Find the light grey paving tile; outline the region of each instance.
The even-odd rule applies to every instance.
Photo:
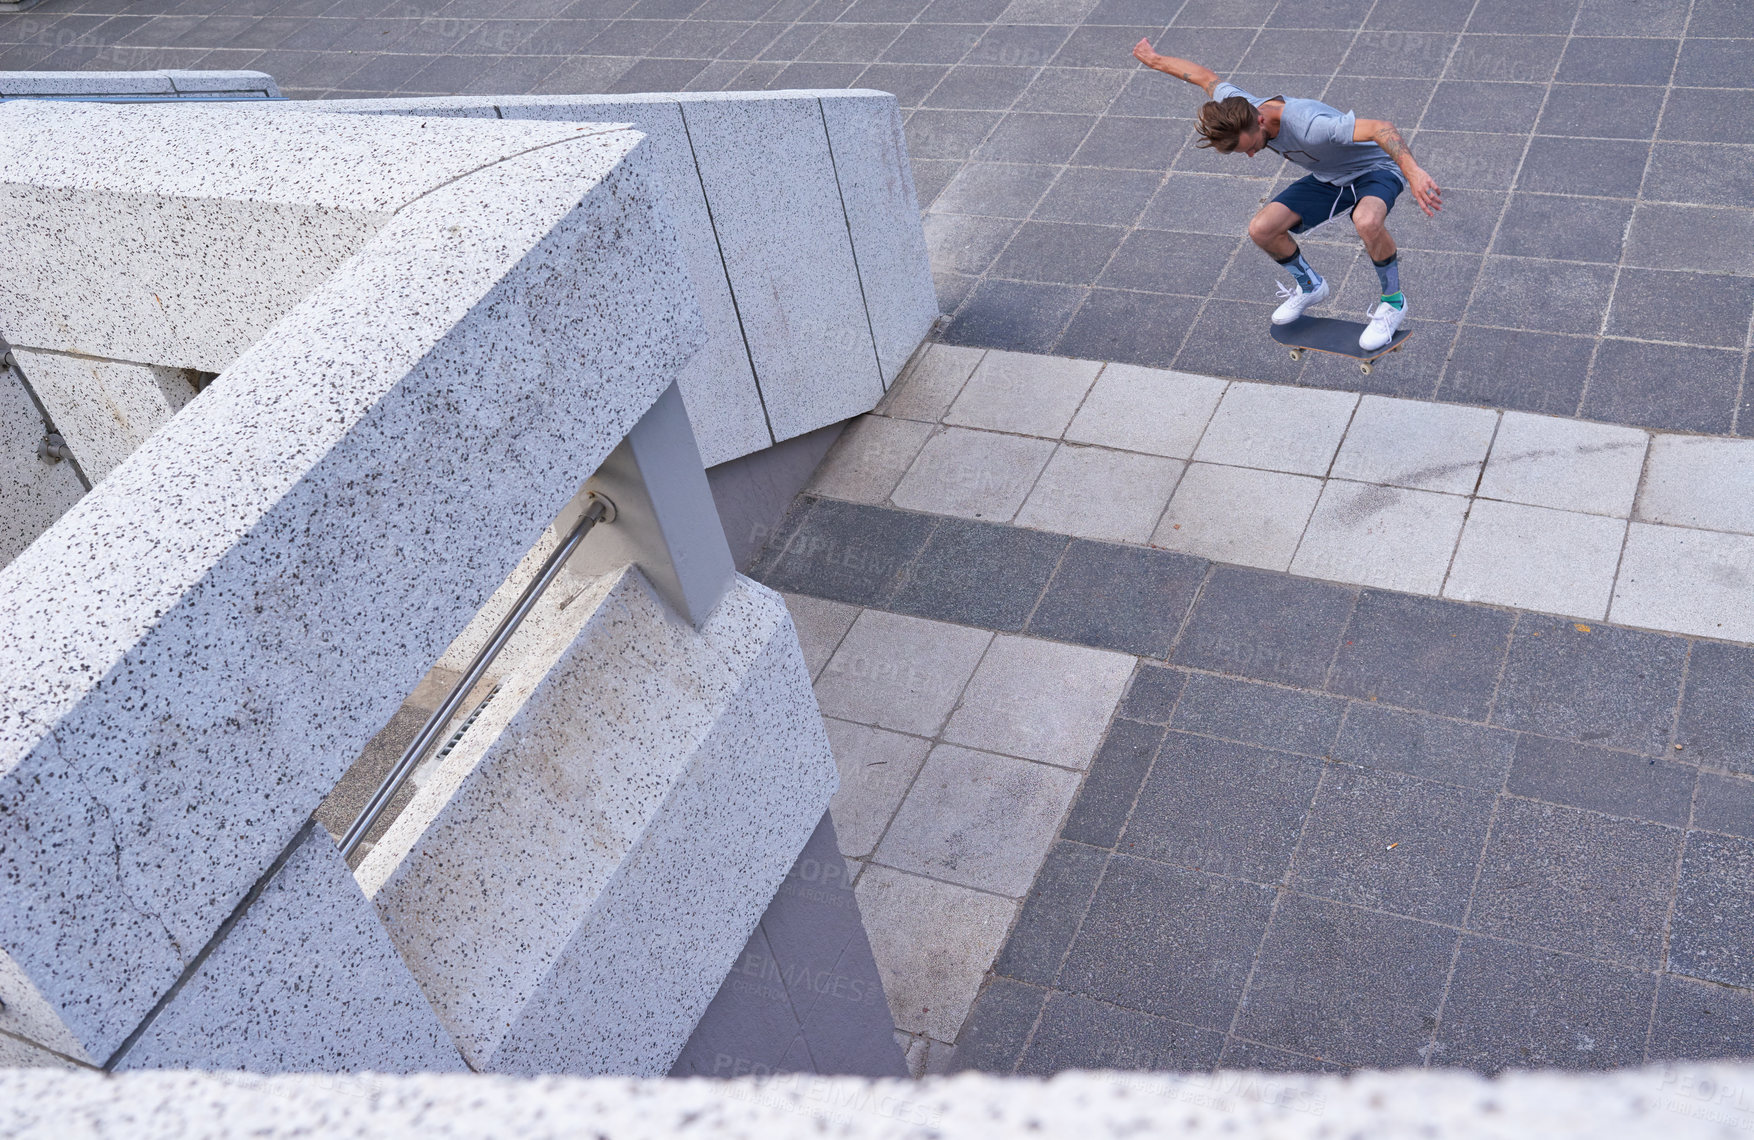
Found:
[[[963,428],[948,428],[929,439],[890,497],[896,507],[998,522],[1009,521],[1024,501],[1056,447],[1052,441]]]
[[[826,496],[870,504],[884,504],[933,431],[932,424],[867,415],[856,418],[837,440],[812,477],[809,490]]]
[[[1754,534],[1754,440],[1735,440],[1664,434],[1653,436],[1634,517],[1644,521]]]
[[[932,343],[888,391],[877,409],[879,413],[891,417],[936,423],[940,421],[986,352],[982,349]]]
[[[860,613],[860,607],[799,594],[785,593],[784,598],[793,620],[808,669],[813,681],[828,662],[833,652]]]
[[[1169,370],[1114,363],[1105,366],[1064,435],[1069,440],[1176,458],[1190,458],[1226,387],[1225,380]]]
[[[1004,634],[997,636],[968,685],[961,704],[944,730],[943,740],[976,748],[1078,769],[1087,768],[1131,673],[1135,659],[1128,654]]]
[[[1057,439],[1062,435],[1102,366],[1099,362],[999,350],[989,351],[965,384],[945,418],[945,423]]]
[[[1631,511],[1649,435],[1636,428],[1509,411],[1503,417],[1477,493],[1481,496],[1562,510],[1627,517]]]
[[[941,743],[933,748],[874,857],[881,864],[1020,899],[1033,882],[1079,785],[1078,775],[1062,768]]]
[[[993,635],[985,631],[867,609],[860,614],[816,682],[816,693],[823,715],[925,736],[937,735]]]
[[[1754,537],[1640,523],[1631,523],[1610,613],[1613,622],[1735,641],[1754,641]]]
[[[1465,525],[1443,596],[1460,600],[1491,603],[1598,620],[1605,616],[1626,525],[1624,521],[1603,516],[1476,499]]]
[[[1017,525],[1097,540],[1137,543],[1147,542],[1186,464],[1179,460],[1103,448],[1060,444],[1015,520]]]
[[[1236,564],[1276,570],[1287,570],[1321,490],[1322,480],[1305,476],[1194,462],[1188,466],[1151,541],[1153,546]]]
[[[854,891],[897,1029],[943,1040],[954,1040],[1005,937],[1018,906],[1016,901],[873,864],[862,871]]]
[[[1331,479],[1327,481],[1290,568],[1294,574],[1435,596],[1442,587],[1467,511],[1468,499],[1463,496]]]
[[[1359,405],[1331,469],[1333,477],[1457,494],[1472,493],[1492,440],[1498,417],[1493,410],[1365,394]]]
[[[863,859],[870,857],[924,761],[931,745],[925,739],[831,718],[823,718],[841,783],[832,799],[830,808],[841,853],[848,858]]]
[[[1326,474],[1359,398],[1355,393],[1241,382],[1229,385],[1193,457],[1202,461],[1317,476]]]

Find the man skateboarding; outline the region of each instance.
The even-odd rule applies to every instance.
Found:
[[[1247,228],[1250,238],[1292,274],[1297,288],[1280,287],[1282,302],[1272,315],[1274,324],[1289,324],[1330,294],[1329,284],[1307,263],[1294,237],[1348,212],[1380,279],[1381,298],[1358,342],[1364,351],[1374,351],[1389,343],[1407,314],[1407,304],[1398,280],[1398,249],[1384,222],[1397,197],[1406,188],[1428,217],[1441,209],[1441,190],[1419,166],[1395,126],[1387,120],[1362,119],[1312,99],[1278,96],[1259,98],[1236,87],[1201,65],[1158,53],[1142,38],[1132,52],[1141,63],[1204,89],[1210,99],[1198,111],[1199,146],[1250,157],[1267,148],[1312,172],[1288,187],[1254,216]]]

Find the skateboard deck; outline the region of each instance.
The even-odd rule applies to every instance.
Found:
[[[1360,361],[1360,372],[1369,374],[1377,357],[1397,351],[1411,334],[1411,329],[1398,329],[1389,343],[1373,351],[1366,351],[1359,346],[1359,337],[1367,326],[1363,322],[1323,317],[1303,316],[1288,324],[1269,326],[1272,339],[1289,348],[1291,358],[1298,361],[1307,350],[1346,356]]]

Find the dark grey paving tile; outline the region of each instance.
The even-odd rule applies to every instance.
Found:
[[[1417,123],[1436,83],[1430,79],[1392,78],[1369,78],[1342,75],[1331,79],[1321,97],[1323,102],[1342,110],[1353,110],[1359,117],[1386,119],[1398,124],[1404,135],[1411,137],[1413,125]]]
[[[1344,700],[1306,691],[1205,674],[1191,674],[1171,726],[1181,732],[1220,737],[1262,747],[1323,757],[1331,750],[1345,710]]]
[[[969,162],[962,165],[956,176],[933,201],[933,211],[1023,219],[1027,218],[1055,180],[1058,170],[1051,166]]]
[[[1029,623],[1028,631],[1047,637],[1160,658],[1166,655],[1209,565],[1203,560],[1169,552],[1074,539]]]
[[[1118,73],[1103,68],[1102,74],[1124,74],[1126,82],[1112,102],[1096,110],[1131,117],[1151,117],[1182,120],[1192,138],[1192,122],[1205,95],[1179,81],[1149,69],[1139,69],[1131,73]],[[1246,29],[1193,29],[1199,34],[1211,36],[1224,35],[1238,37],[1231,53],[1239,58],[1252,39],[1253,31]],[[1208,64],[1228,70],[1235,65]],[[1048,69],[1071,71],[1090,71],[1094,69]]]
[[[1179,670],[1142,662],[1136,671],[1116,713],[1120,717],[1148,724],[1167,725],[1184,687],[1186,674]]]
[[[798,1033],[798,1021],[787,996],[783,977],[769,949],[764,932],[757,926],[669,1072],[673,1076],[728,1077],[734,1075],[767,1074],[775,1070]]]
[[[1139,789],[1149,769],[1164,735],[1163,727],[1116,718],[1111,724],[1103,743],[1093,760],[1075,801],[1060,832],[1064,839],[1111,849],[1118,840]]]
[[[1613,290],[1615,271],[1607,265],[1582,265],[1489,255],[1481,281],[1467,312],[1467,321],[1503,328],[1550,332],[1586,334],[1598,331]]]
[[[1680,36],[1686,29],[1687,11],[1679,6],[1658,0],[1583,0],[1575,26],[1577,34],[1645,36]]]
[[[924,233],[934,269],[975,275],[984,274],[1022,224],[1018,219],[995,217],[980,217],[935,211],[922,217]]]
[[[948,108],[1000,110],[1008,109],[1027,85],[1033,73],[1024,68],[960,64],[951,68],[945,77],[922,102],[922,106]]]
[[[1652,87],[1623,87],[1608,85],[1561,85],[1555,85],[1548,96],[1537,127],[1539,134],[1609,139],[1648,140],[1654,133],[1662,103],[1663,90]]]
[[[1035,111],[1102,115],[1130,78],[1127,72],[1111,69],[1046,67],[1038,71],[1012,109],[1022,111]]]
[[[1261,948],[1260,959],[1238,1020],[1237,1035],[1329,1061],[1386,1068],[1416,1065],[1433,1028],[1457,935],[1442,927],[1289,894],[1283,901]]]
[[[1682,46],[1672,82],[1678,86],[1732,88],[1748,86],[1750,76],[1754,76],[1754,38],[1717,39],[1705,38],[1690,38]],[[1749,24],[1740,33],[1744,38],[1754,34],[1754,24]]]
[[[934,86],[947,74],[948,68],[942,65],[887,63],[874,63],[860,74],[858,86],[883,91],[896,95],[899,104],[903,109],[917,107]]]
[[[916,22],[932,24],[949,23],[984,22],[996,20],[1009,4],[1011,0],[933,0],[916,18]]]
[[[1443,0],[1403,0],[1394,4],[1379,4],[1372,11],[1365,26],[1371,29],[1458,32],[1464,27],[1472,10],[1472,5],[1466,7]]]
[[[1357,595],[1353,590],[1270,572],[1219,566],[1202,593],[1174,655],[1175,663],[1307,687],[1321,687]]]
[[[1049,284],[991,280],[981,282],[960,308],[942,338],[946,343],[979,346],[997,346],[1018,351],[1044,353],[1052,348],[1087,291],[1082,287]]]
[[[751,25],[728,44],[719,54],[719,58],[730,60],[753,60],[765,53],[786,30],[786,25],[773,23],[757,23]]]
[[[1516,134],[1528,132],[1534,124],[1544,91],[1539,85],[1524,83],[1447,80],[1439,84],[1420,124],[1421,128],[1499,132]]]
[[[1110,360],[1154,367],[1168,367],[1175,357],[1185,331],[1201,305],[1199,298],[1150,292],[1097,288],[1093,288],[1053,350],[1059,355]]]
[[[1519,192],[1512,195],[1491,249],[1494,253],[1529,257],[1614,264],[1619,261],[1626,227],[1634,205],[1629,201],[1579,198]]]
[[[1513,621],[1511,614],[1489,608],[1374,590],[1362,591],[1334,663],[1328,687],[1336,693],[1432,711],[1468,720],[1484,720],[1490,707]]]
[[[1440,77],[1459,38],[1455,33],[1446,31],[1368,30],[1358,35],[1338,70],[1341,75],[1377,77],[1407,77],[1434,80]]]
[[[1303,364],[1289,360],[1283,349],[1266,335],[1273,306],[1240,301],[1209,300],[1202,308],[1174,362],[1175,368],[1210,375],[1287,383],[1297,382]]]
[[[1130,1008],[1218,1030],[1227,1030],[1271,911],[1273,891],[1267,888],[1118,855],[1112,861],[1062,970],[1061,985],[1066,989]]]
[[[1437,394],[1438,398],[1487,406],[1560,415],[1575,415],[1585,384],[1594,344],[1594,339],[1543,333],[1464,326],[1452,352]]]
[[[1044,221],[1027,221],[1017,232],[1003,253],[995,261],[990,270],[994,276],[1069,285],[1086,285],[1094,282],[1125,235],[1122,228]]]
[[[1587,634],[1567,619],[1525,614],[1515,631],[1493,721],[1504,726],[1589,743],[1661,755],[1666,745],[1679,696],[1681,667],[1688,647],[1682,638],[1596,625]]]
[[[1026,899],[1018,921],[992,969],[999,975],[1038,985],[1051,985],[1091,902],[1108,859],[1108,852],[1077,842],[1057,841],[1050,851]]]
[[[926,6],[927,0],[855,0],[831,18],[852,22],[911,22]]]
[[[974,156],[987,161],[1064,163],[1068,161],[1095,122],[1096,116],[1025,112],[1010,112],[979,147]]]
[[[489,62],[483,71],[473,80],[460,89],[459,94],[527,94],[551,72],[561,65],[562,60],[554,56],[509,55]]]
[[[1457,1066],[1489,1073],[1516,1068],[1604,1069],[1641,1063],[1657,975],[1475,936],[1463,937],[1432,1058],[1433,1065]]]
[[[1213,289],[1237,244],[1236,236],[1179,233],[1163,230],[1139,229],[1128,234],[1098,279],[1097,284],[1117,288],[1205,296]],[[1173,342],[1179,346],[1181,336],[1176,335]]]
[[[1705,1060],[1717,1058],[1754,1056],[1754,992],[1665,975],[1660,981],[1655,1014],[1650,1031],[1649,1060]],[[1716,1089],[1699,1086],[1687,1089],[1705,1110],[1716,1097]]]
[[[1141,226],[1177,231],[1216,234],[1238,239],[1245,235],[1248,222],[1271,196],[1272,184],[1265,179],[1177,172],[1169,175],[1148,205],[1139,222]]]
[[[1556,74],[1559,83],[1596,83],[1600,84],[1666,86],[1680,41],[1665,38],[1595,37],[1580,35],[1570,39]]]
[[[1482,866],[1468,926],[1485,933],[1646,969],[1657,967],[1681,834],[1678,830],[1638,821],[1616,819],[1578,809],[1502,799]]]
[[[904,128],[910,156],[915,159],[924,158],[966,159],[997,126],[1003,117],[1002,113],[994,111],[974,111],[921,108],[910,113]],[[1028,161],[1020,157],[999,156],[999,161]]]
[[[1033,1039],[1017,1067],[1020,1074],[1044,1076],[1066,1070],[1101,1070],[1208,1071],[1215,1067],[1226,1038],[1222,1030],[1199,1028],[1072,994],[1054,992],[1049,997]]]
[[[1754,278],[1627,268],[1620,272],[1606,331],[1610,335],[1740,349],[1747,338],[1750,316],[1754,311]]]
[[[1325,76],[1336,70],[1352,45],[1354,32],[1342,29],[1310,30],[1287,26],[1267,26],[1262,29],[1242,61],[1241,70],[1264,73],[1320,75]]]
[[[1626,244],[1625,260],[1628,265],[1666,269],[1681,269],[1743,275],[1754,256],[1754,213],[1747,210],[1663,204],[1645,201],[1636,208]]]
[[[1694,0],[1687,28],[1687,34],[1700,37],[1735,37],[1748,35],[1750,26],[1748,0]]]
[[[1672,140],[1707,141],[1741,144],[1754,143],[1754,124],[1746,113],[1752,93],[1745,88],[1735,90],[1677,87],[1670,90],[1658,133],[1659,137]],[[1738,113],[1724,115],[1725,106],[1738,107]]]
[[[1130,52],[1141,37],[1156,37],[1163,29],[1163,24],[1154,19],[1145,24],[1084,26],[1074,29],[1049,62],[1054,66],[1071,67],[1128,68],[1135,65]]]
[[[930,64],[955,64],[968,53],[986,29],[982,24],[916,24],[909,27],[888,46],[878,58],[883,62]]]
[[[1402,249],[1444,250],[1477,253],[1488,245],[1509,195],[1504,191],[1459,189],[1444,191],[1442,209],[1435,218],[1427,218],[1415,208],[1397,209],[1391,229]]]
[[[960,160],[936,160],[915,158],[910,160],[917,199],[922,211],[926,211],[963,165]],[[991,251],[981,270],[996,254],[996,249]],[[931,214],[926,214],[921,220],[929,225]],[[1010,236],[1007,231],[1005,241]]]
[[[1262,883],[1277,883],[1283,879],[1321,773],[1321,761],[1171,731],[1162,744],[1117,850],[1162,862]]]
[[[1032,77],[1031,69],[1046,66],[1070,34],[1069,28],[1034,24],[999,24],[987,29],[962,62],[968,64],[1000,66],[1020,72],[1025,83]]]
[[[1584,417],[1672,430],[1720,433],[1730,432],[1742,364],[1740,352],[1609,339],[1603,341],[1595,359],[1581,413]]]
[[[1603,139],[1558,138],[1538,134],[1531,143],[1518,176],[1517,189],[1526,191],[1631,198],[1638,194],[1650,148],[1650,142]]]
[[[1231,27],[1258,28],[1276,9],[1278,0],[1185,0],[1171,22],[1171,27]]]
[[[1062,536],[970,520],[943,518],[885,605],[890,609],[909,614],[997,630],[1021,630],[1069,541]]]
[[[792,509],[798,513],[782,543],[773,542],[752,567],[752,575],[772,588],[862,605],[886,604],[905,567],[916,557],[939,520],[927,516],[839,501],[805,499]]]
[[[1324,1061],[1247,1041],[1231,1038],[1220,1056],[1219,1070],[1283,1073],[1346,1073],[1352,1067],[1329,1061]],[[1269,1094],[1276,1102],[1294,1106],[1301,1102],[1313,1107],[1315,1102],[1312,1094],[1304,1090],[1283,1088],[1274,1090]]]
[[[1697,769],[1690,765],[1525,734],[1519,740],[1506,788],[1511,794],[1681,827],[1687,825]]]
[[[1754,196],[1754,147],[1689,143],[1658,142],[1655,146],[1644,189],[1645,199],[1664,202],[1741,206]]]
[[[1517,0],[1479,0],[1472,10],[1467,27],[1470,32],[1549,33],[1565,34],[1571,31],[1579,0],[1560,0],[1550,3],[1531,4]]]
[[[378,54],[368,57],[360,66],[336,85],[343,90],[365,92],[394,91],[402,90],[417,74],[433,61],[435,57],[427,55]]]
[[[1274,24],[1290,27],[1318,29],[1322,28],[1345,29],[1358,29],[1377,5],[1367,0],[1306,0],[1292,8],[1275,9]]]
[[[1462,919],[1492,812],[1493,791],[1468,789],[1424,781],[1406,775],[1331,765],[1318,790],[1292,867],[1292,889],[1347,903],[1453,925]]]
[[[1746,988],[1754,985],[1754,839],[1699,832],[1689,833],[1676,893],[1667,967],[1673,973]]]
[[[1499,789],[1512,764],[1517,735],[1500,729],[1462,723],[1431,716],[1363,704],[1353,704],[1334,751],[1334,760],[1492,791]]]
[[[1482,189],[1504,191],[1511,187],[1527,141],[1523,136],[1485,132],[1421,130],[1410,142],[1421,164],[1437,178],[1447,194],[1451,189]],[[1408,200],[1409,211],[1418,209]]]
[[[992,977],[977,998],[955,1044],[952,1071],[974,1071],[1001,1074],[1013,1073],[1049,991],[1002,977]]]
[[[934,271],[934,285],[941,313],[954,313],[966,300],[978,283],[977,278],[952,272]]]
[[[791,63],[784,67],[767,85],[768,89],[777,90],[804,89],[838,89],[852,87],[866,66],[862,63],[820,62],[813,61]]]
[[[1693,826],[1754,839],[1754,780],[1702,770],[1699,777],[1692,819]]]
[[[1180,120],[1110,115],[1099,118],[1069,160],[1075,166],[1127,169],[1162,172],[1180,151],[1188,136],[1187,124]]]
[[[1470,24],[1470,31],[1461,37],[1444,76],[1448,80],[1494,81],[1544,84],[1551,80],[1566,42],[1564,34],[1504,34],[1507,29],[1499,25],[1481,25],[1477,21]],[[1525,8],[1546,9],[1546,5],[1535,6],[1521,5]]]
[[[1132,226],[1156,191],[1162,179],[1156,171],[1107,170],[1070,168],[1063,172],[1036,209],[1035,216],[1040,219],[1106,225]]]
[[[867,64],[876,59],[904,30],[902,25],[894,23],[838,23],[828,27],[797,55],[798,61],[827,62],[852,62]],[[977,107],[986,104],[969,104]]]
[[[605,89],[612,93],[625,93],[681,90],[709,64],[705,59],[644,59],[637,62]]]

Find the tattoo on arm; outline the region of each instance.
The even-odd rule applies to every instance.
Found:
[[[1398,162],[1404,156],[1411,157],[1411,152],[1398,130],[1392,123],[1386,123],[1376,132],[1375,139],[1379,145],[1390,157]]]

